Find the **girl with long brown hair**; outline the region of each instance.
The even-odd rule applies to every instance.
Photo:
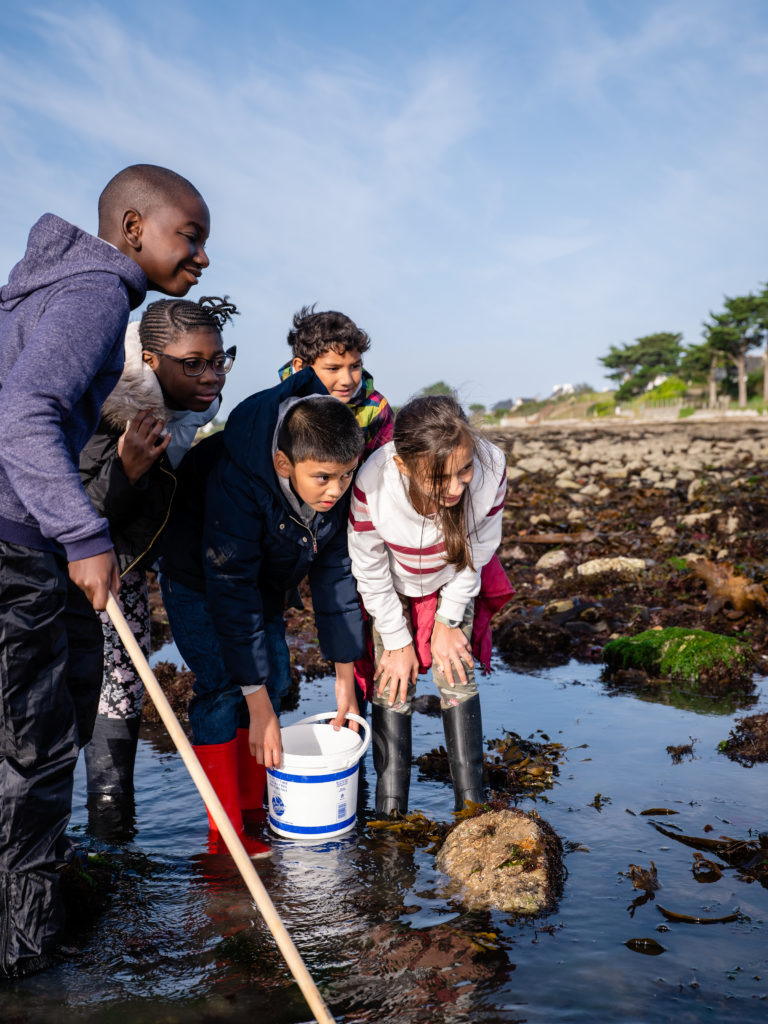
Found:
[[[360,596],[372,621],[377,684],[372,703],[374,763],[377,774],[376,811],[389,814],[406,812],[410,777],[412,707],[418,673],[431,667],[441,698],[441,708],[457,809],[467,801],[482,802],[482,725],[471,638],[483,567],[490,563],[501,540],[502,514],[506,489],[506,464],[502,451],[476,434],[457,401],[447,395],[413,399],[396,415],[393,440],[373,454],[361,469],[353,487],[348,546]]]

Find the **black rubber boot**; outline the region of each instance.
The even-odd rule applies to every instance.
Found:
[[[480,699],[478,694],[453,707],[442,710],[443,723],[448,757],[455,795],[455,810],[462,810],[467,800],[477,803],[483,803],[485,799],[482,780],[483,772],[483,740]]]
[[[133,778],[140,723],[140,718],[126,719],[97,715],[91,740],[84,748],[88,793],[125,797],[132,796],[134,788]]]
[[[407,813],[411,766],[412,743],[411,730],[412,720],[410,715],[400,714],[373,702],[372,707],[373,759],[377,777],[375,807],[378,814],[403,814]]]
[[[110,795],[93,793],[87,796],[88,830],[91,835],[108,843],[115,844],[127,843],[133,840],[137,832],[136,823],[135,803],[133,794],[125,795]]]

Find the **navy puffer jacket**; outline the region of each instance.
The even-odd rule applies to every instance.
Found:
[[[264,685],[270,675],[263,621],[283,615],[285,593],[308,575],[320,647],[325,657],[335,662],[352,662],[363,654],[363,620],[347,547],[349,492],[327,513],[317,513],[310,529],[302,520],[283,492],[273,465],[272,445],[282,403],[289,398],[328,393],[309,367],[276,386],[244,400],[229,417],[224,436],[225,452],[209,478],[203,550],[207,597],[227,670],[239,686]]]

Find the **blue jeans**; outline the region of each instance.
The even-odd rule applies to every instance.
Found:
[[[230,678],[225,666],[204,593],[189,588],[161,573],[160,585],[173,638],[185,663],[195,675],[189,714],[194,744],[201,745],[225,743],[235,738],[237,728],[247,728],[249,720],[247,707],[240,688]],[[265,633],[271,670],[267,688],[274,709],[278,714],[283,695],[290,685],[290,657],[285,638],[285,621],[281,618],[265,622]]]

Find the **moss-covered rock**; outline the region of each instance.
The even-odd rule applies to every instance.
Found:
[[[608,642],[603,649],[603,658],[609,678],[621,680],[621,674],[643,673],[649,678],[661,679],[680,684],[695,692],[724,692],[749,687],[754,669],[754,658],[749,644],[741,638],[681,627],[672,627],[659,630],[649,630],[632,637],[619,638]]]

